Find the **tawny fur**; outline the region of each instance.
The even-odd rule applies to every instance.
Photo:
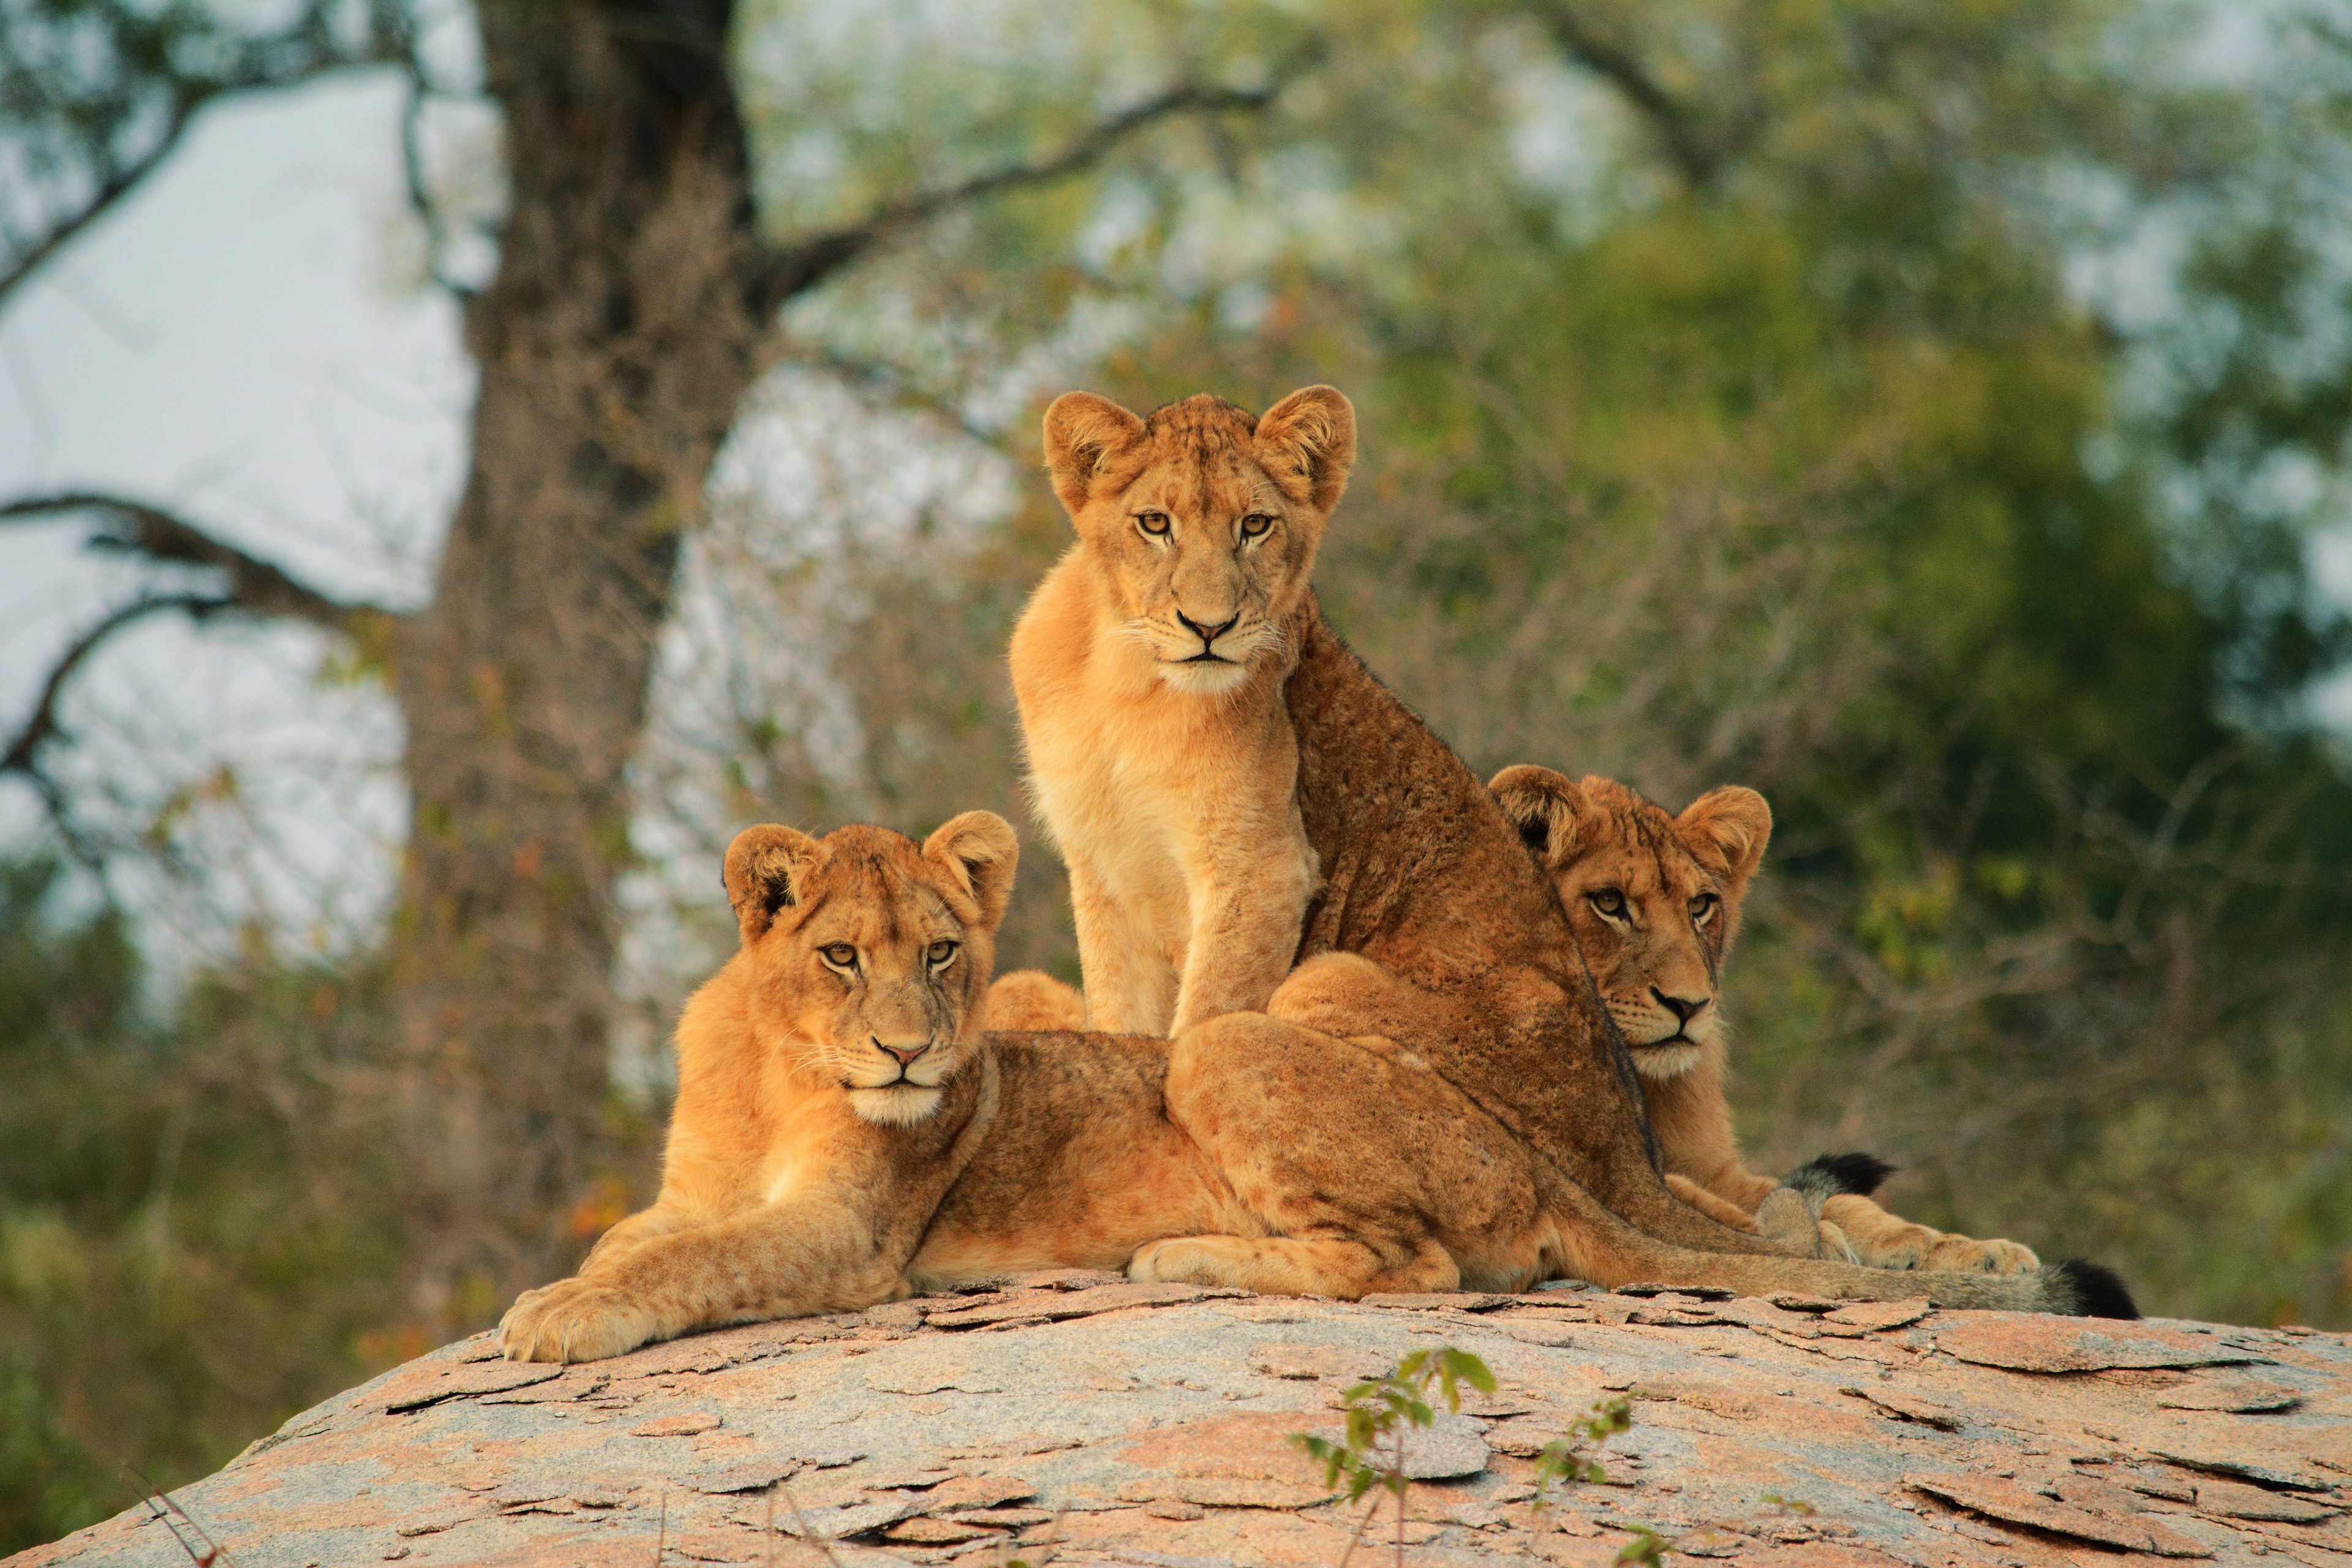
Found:
[[[676,1035],[679,1079],[658,1201],[605,1233],[575,1277],[522,1295],[500,1323],[504,1353],[515,1360],[584,1362],[717,1324],[866,1308],[908,1294],[906,1269],[939,1203],[984,1135],[998,1092],[982,1026],[998,926],[1015,871],[1017,849],[1011,826],[992,813],[970,812],[940,827],[921,847],[885,828],[848,826],[819,838],[777,825],[745,829],[729,848],[724,879],[741,930],[742,947],[688,1003]]]
[[[1879,1299],[1918,1293],[1947,1306],[2067,1307],[2063,1279],[1892,1273],[1788,1255],[1817,1246],[1813,1220],[1784,1188],[1764,1205],[1763,1237],[1722,1225],[1676,1198],[1664,1182],[1625,1045],[1598,1000],[1554,890],[1484,784],[1367,672],[1324,624],[1305,579],[1336,479],[1303,456],[1283,489],[1286,519],[1312,518],[1287,566],[1248,587],[1267,607],[1294,606],[1213,707],[1157,668],[1169,646],[1150,617],[1181,601],[1140,564],[1158,518],[1216,544],[1250,469],[1281,479],[1264,435],[1309,394],[1294,395],[1260,423],[1232,405],[1197,397],[1145,421],[1093,396],[1064,397],[1047,413],[1046,448],[1081,542],[1039,589],[1016,635],[1013,666],[1040,807],[1073,862],[1090,1019],[1128,1030],[1179,1022],[1157,1101],[1136,1062],[1150,1043],[1069,1035],[1027,1054],[1046,1094],[1005,1092],[1003,1115],[1048,1115],[1064,1131],[1087,1117],[1204,1162],[1166,1158],[1168,1214],[1142,1215],[1131,1277],[1337,1296],[1576,1275],[1609,1285],[1640,1280]],[[934,1281],[1004,1261],[1073,1262],[1098,1239],[1073,1229],[1063,1258],[1036,1226],[999,1222],[1013,1197],[1036,1192],[1036,1141],[991,1137],[944,1204],[915,1272]],[[1119,1164],[1054,1164],[1054,1199],[1085,1211],[1126,1184]],[[1313,388],[1326,458],[1339,452],[1339,394]],[[1140,912],[1087,904],[1131,877]],[[1252,854],[1275,868],[1259,908],[1246,877]],[[1248,821],[1251,833],[1202,840],[1218,816]],[[1321,879],[1294,920],[1300,866]],[[1244,1005],[1295,958],[1259,1013]],[[1203,1216],[1195,1234],[1168,1234],[1189,1213]]]
[[[1709,791],[1675,816],[1617,782],[1591,774],[1579,782],[1547,768],[1524,763],[1498,772],[1489,785],[1553,881],[1602,1002],[1626,1040],[1664,1162],[1667,1184],[1685,1202],[1742,1226],[1780,1183],[1746,1168],[1725,1097],[1728,1038],[1722,1015],[1721,973],[1739,930],[1744,896],[1769,845],[1772,817],[1761,795],[1735,785]],[[1822,1215],[1856,1260],[1873,1267],[2011,1273],[2040,1267],[2032,1251],[2010,1240],[1976,1240],[1903,1220],[1864,1196],[1843,1194],[1826,1200]]]

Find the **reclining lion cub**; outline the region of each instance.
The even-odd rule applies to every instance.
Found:
[[[1012,667],[1039,810],[1070,863],[1090,1019],[1099,1028],[1175,1029],[1163,1090],[1165,1116],[1231,1180],[1248,1221],[1144,1242],[1129,1265],[1133,1277],[1353,1298],[1370,1290],[1439,1289],[1550,1268],[1607,1284],[1649,1281],[1879,1299],[1918,1292],[1944,1304],[2128,1314],[2129,1300],[2103,1270],[2068,1267],[2013,1277],[1891,1273],[1814,1260],[1815,1224],[1789,1187],[1766,1202],[1761,1237],[1700,1214],[1665,1187],[1624,1044],[1597,1000],[1554,890],[1486,787],[1358,662],[1322,620],[1307,578],[1354,457],[1353,413],[1339,393],[1317,386],[1286,396],[1262,418],[1203,395],[1140,416],[1087,393],[1058,398],[1045,417],[1048,465],[1079,540],[1034,594],[1013,637]]]
[[[1489,787],[1554,881],[1603,1003],[1626,1038],[1665,1163],[1667,1185],[1685,1201],[1733,1225],[1743,1225],[1780,1183],[1748,1170],[1738,1150],[1724,1091],[1727,1044],[1718,994],[1720,974],[1739,929],[1742,898],[1769,841],[1772,816],[1761,795],[1734,785],[1709,791],[1675,816],[1615,781],[1592,774],[1577,783],[1549,768],[1521,763],[1496,773]],[[1858,1191],[1830,1196],[1822,1209],[1858,1261],[1873,1267],[2011,1273],[2040,1267],[2032,1250],[2008,1240],[1977,1240],[1902,1220]],[[1886,1169],[1867,1156],[1852,1156],[1872,1187]],[[992,990],[992,1018],[995,994],[1019,977],[1007,974]],[[1029,1001],[1027,990],[1014,983],[1015,1006]]]
[[[989,812],[969,812],[942,826],[921,846],[884,828],[848,826],[819,838],[777,825],[744,829],[727,851],[723,879],[741,931],[741,948],[688,1003],[676,1035],[679,1079],[658,1201],[604,1233],[574,1278],[524,1293],[502,1319],[502,1343],[509,1359],[548,1361],[595,1360],[700,1327],[867,1307],[908,1294],[905,1272],[941,1198],[969,1161],[989,1120],[996,1078],[980,1033],[993,945],[1017,865],[1012,827]]]
[[[1550,770],[1523,763],[1498,773],[1489,785],[1555,882],[1603,1004],[1626,1040],[1665,1167],[1666,1185],[1683,1201],[1736,1228],[1753,1229],[1755,1212],[1780,1183],[1744,1166],[1724,1091],[1727,1044],[1717,997],[1718,976],[1738,930],[1743,895],[1769,841],[1771,816],[1760,795],[1734,785],[1707,793],[1675,817],[1616,782],[1591,775],[1578,784]],[[1979,1241],[1904,1220],[1875,1205],[1860,1187],[1883,1178],[1886,1167],[1865,1154],[1837,1157],[1857,1189],[1831,1195],[1822,1205],[1828,1254],[1878,1268],[2011,1273],[2040,1267],[2032,1250],[2008,1240]],[[988,994],[992,1030],[1081,1030],[1087,1005],[1080,991],[1036,970],[999,975]]]

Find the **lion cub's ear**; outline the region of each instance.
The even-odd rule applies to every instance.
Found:
[[[1003,919],[1013,884],[1019,855],[1014,829],[1003,818],[991,812],[976,810],[964,813],[937,829],[923,844],[924,858],[940,865],[978,902],[982,925],[992,932]]]
[[[1764,797],[1752,789],[1734,785],[1718,787],[1696,798],[1675,820],[1676,828],[1697,858],[1712,866],[1735,888],[1745,883],[1760,863],[1770,836],[1773,818]]]
[[[1073,517],[1087,504],[1093,480],[1113,459],[1144,435],[1144,422],[1124,407],[1097,395],[1079,390],[1058,396],[1044,415],[1044,438],[1046,459],[1057,496]]]
[[[1356,423],[1351,403],[1334,387],[1315,384],[1289,394],[1261,416],[1255,432],[1258,460],[1279,481],[1293,475],[1304,487],[1307,500],[1318,511],[1328,514],[1341,498],[1356,455]]]
[[[1533,764],[1516,764],[1499,771],[1487,784],[1523,840],[1549,869],[1557,869],[1572,859],[1588,839],[1595,809],[1579,784],[1554,770]]]
[[[769,930],[780,910],[799,902],[802,882],[823,854],[818,839],[788,826],[772,824],[744,828],[731,842],[725,858],[722,879],[747,947]]]

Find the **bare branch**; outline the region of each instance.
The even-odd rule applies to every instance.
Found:
[[[268,33],[240,33],[202,7],[140,5],[111,0],[43,16],[30,9],[14,13],[0,39],[0,131],[11,137],[17,172],[76,193],[68,211],[42,215],[30,237],[10,236],[0,268],[0,307],[69,242],[114,208],[170,158],[199,108],[222,96],[299,83],[335,70],[400,58],[404,22],[401,0],[368,0],[365,28],[356,39],[341,36],[335,19],[350,8],[329,0],[311,0],[284,26]]]
[[[1533,12],[1571,59],[1612,85],[1651,124],[1669,161],[1690,185],[1700,190],[1714,185],[1727,162],[1753,133],[1753,110],[1740,113],[1730,127],[1711,135],[1700,128],[1698,111],[1669,92],[1633,50],[1595,32],[1569,0],[1534,0]]]
[[[920,388],[907,372],[882,360],[855,356],[819,345],[793,346],[783,354],[786,360],[826,372],[853,390],[921,412],[952,426],[976,443],[993,447],[1003,433],[978,425],[950,401]]]
[[[150,504],[90,491],[22,498],[0,506],[0,523],[41,520],[76,512],[94,513],[100,521],[89,542],[94,547],[131,552],[159,562],[211,568],[226,574],[226,604],[249,614],[300,619],[328,630],[352,634],[362,618],[393,615],[374,605],[341,602],[299,582],[277,568]]]
[[[0,772],[34,775],[36,755],[43,743],[64,734],[56,712],[63,689],[80,666],[108,639],[127,627],[159,614],[181,611],[198,620],[237,607],[232,599],[215,595],[173,595],[144,597],[112,612],[74,642],[53,667],[41,689],[33,710],[0,758]]]
[[[1088,168],[1133,134],[1167,119],[1187,113],[1209,114],[1265,108],[1309,65],[1318,51],[1310,48],[1259,88],[1219,88],[1192,83],[1173,88],[1103,121],[1058,151],[1041,159],[1003,166],[960,183],[915,194],[887,204],[859,223],[813,236],[772,253],[760,277],[758,304],[764,314],[813,287],[900,230],[991,195],[1050,183]]]
[[[157,144],[143,156],[115,170],[83,207],[51,228],[18,255],[12,266],[0,274],[0,308],[4,308],[11,292],[28,279],[56,252],[106,214],[160,165],[176,147],[189,114],[184,110],[174,113]]]

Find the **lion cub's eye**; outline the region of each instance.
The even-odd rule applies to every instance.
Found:
[[[853,968],[856,967],[857,954],[855,945],[845,942],[836,942],[820,949],[822,956],[834,966],[844,968]]]
[[[1269,531],[1275,521],[1273,515],[1261,512],[1255,512],[1246,515],[1241,520],[1240,531],[1243,538],[1247,539],[1261,537]]]
[[[1621,891],[1613,889],[1602,889],[1588,895],[1589,900],[1596,910],[1605,917],[1612,919],[1622,919],[1626,912],[1626,902]]]
[[[1718,898],[1711,893],[1702,893],[1693,898],[1690,902],[1690,913],[1695,923],[1701,925],[1707,923],[1714,917],[1719,903]]]
[[[930,943],[927,951],[928,957],[932,968],[942,967],[951,961],[958,950],[958,942],[945,939]]]
[[[1146,510],[1136,515],[1136,521],[1139,526],[1146,534],[1157,537],[1165,537],[1171,529],[1171,521],[1166,513],[1156,510]]]

